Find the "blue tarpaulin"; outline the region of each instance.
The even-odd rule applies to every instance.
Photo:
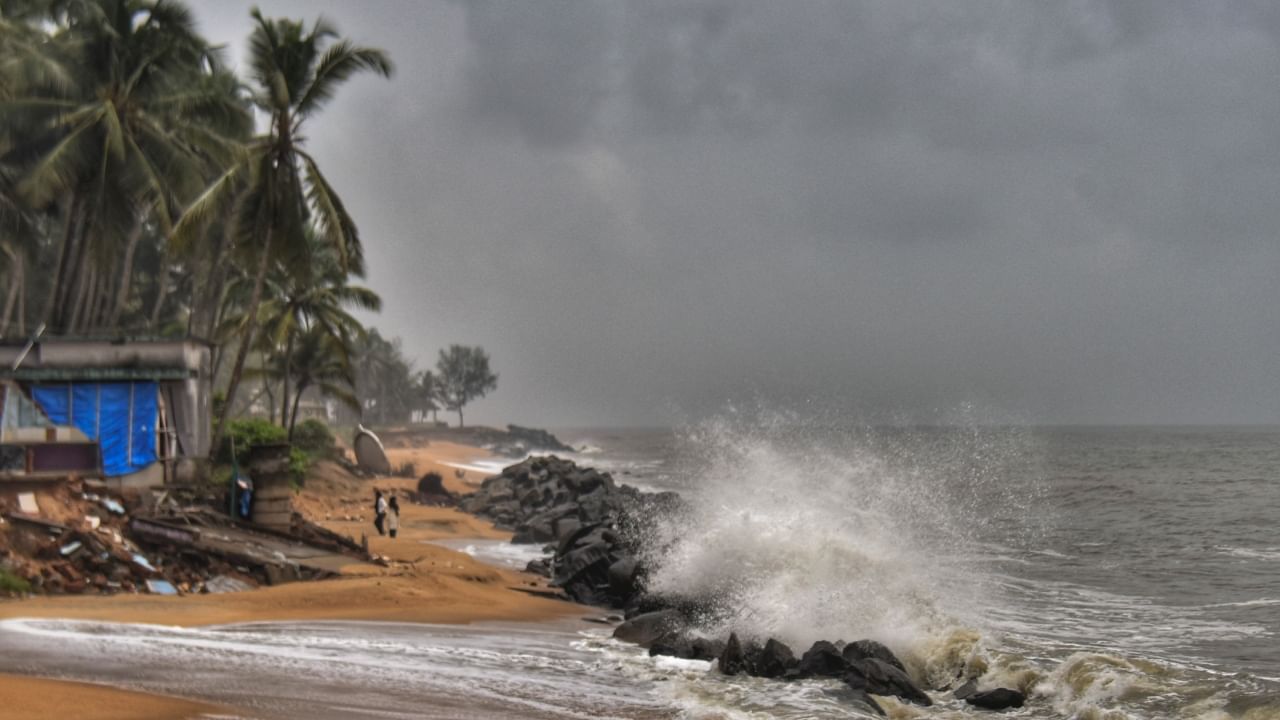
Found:
[[[73,425],[100,446],[104,474],[108,476],[124,475],[143,469],[156,461],[156,429],[158,385],[153,382],[133,382],[129,383],[78,383],[31,386],[32,398],[55,425]]]

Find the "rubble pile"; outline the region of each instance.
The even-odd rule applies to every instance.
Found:
[[[44,505],[57,508],[57,517],[46,517],[34,500],[35,492],[19,493],[15,501],[0,497],[0,570],[27,583],[32,592],[52,594],[143,592],[174,594],[239,591],[269,584],[327,578],[333,573],[287,557],[283,550],[302,546],[311,554],[323,552],[367,558],[367,554],[352,540],[315,525],[295,513],[289,533],[279,533],[238,521],[203,504],[181,504],[166,492],[148,502],[140,495],[125,496],[108,491],[101,483],[89,480],[72,480],[40,492],[51,499]]]

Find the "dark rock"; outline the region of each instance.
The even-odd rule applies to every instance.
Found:
[[[637,575],[639,567],[635,557],[626,556],[618,560],[609,566],[608,573],[610,591],[616,598],[623,599],[629,598],[637,592]]]
[[[895,696],[912,703],[924,706],[932,706],[932,701],[910,678],[905,672],[882,660],[875,658],[868,658],[851,665],[852,674],[861,673],[864,679],[863,688],[872,694],[886,696]]]
[[[771,678],[780,678],[789,670],[797,666],[798,661],[789,647],[777,640],[771,638],[766,643],[757,661],[754,674],[760,677]]]
[[[572,491],[580,495],[590,493],[604,485],[604,477],[596,471],[588,469],[582,469],[567,474],[564,478],[564,484]]]
[[[976,707],[991,710],[1002,710],[1010,708],[1020,708],[1024,705],[1026,697],[1022,692],[1005,688],[998,688],[992,690],[977,692],[964,698],[965,702]]]
[[[649,648],[649,656],[667,656],[688,659],[692,658],[692,650],[690,642],[687,638],[674,634],[668,634],[652,643]]]
[[[575,517],[567,517],[556,520],[553,524],[553,531],[557,542],[563,541],[574,534],[582,527],[582,523]]]
[[[850,671],[850,665],[843,657],[835,645],[827,641],[817,641],[809,650],[805,652],[796,666],[786,673],[786,678],[793,679],[820,677],[843,677]]]
[[[528,448],[547,450],[557,452],[574,452],[572,448],[559,441],[553,434],[544,430],[509,424],[507,428],[507,435],[514,441],[525,444]]]
[[[602,572],[607,582],[607,573],[610,545],[602,540],[588,545],[577,548],[564,555],[557,570],[556,582],[561,585],[565,585],[595,566],[605,562]]]
[[[726,646],[724,641],[699,637],[692,640],[690,644],[693,659],[706,660],[708,661],[715,660],[722,654]]]
[[[554,534],[550,522],[540,521],[523,524],[518,527],[511,540],[511,544],[543,544],[554,540]]]
[[[851,663],[872,658],[884,661],[905,673],[906,669],[902,662],[884,645],[873,640],[859,640],[845,646],[842,652],[843,657]]]
[[[855,687],[851,687],[854,703],[865,706],[880,716],[886,716],[886,712],[865,690]]]
[[[734,675],[748,671],[748,666],[743,648],[736,633],[731,633],[718,659],[719,671],[726,675]]]
[[[977,692],[978,682],[976,678],[969,680],[953,692],[953,697],[956,699],[965,699],[971,696]]]
[[[666,635],[676,631],[684,625],[684,619],[681,614],[673,610],[661,610],[654,612],[638,615],[627,620],[617,627],[613,634],[613,638],[626,642],[631,642],[644,647],[649,647],[652,643]]]
[[[649,648],[649,656],[661,655],[689,659],[704,660],[708,661],[717,659],[724,650],[725,644],[721,642],[700,637],[692,637],[680,632],[674,632],[663,636],[655,641]]]
[[[590,524],[580,524],[578,528],[568,533],[560,539],[555,552],[555,557],[562,557],[572,549],[580,544],[591,544],[584,541],[587,536],[600,529],[600,525]],[[601,533],[601,536],[597,536],[596,541],[603,538]],[[568,518],[561,522],[569,522]],[[575,517],[572,522],[578,522]]]
[[[547,559],[544,558],[530,561],[525,568],[526,572],[548,578],[552,576],[551,570]]]

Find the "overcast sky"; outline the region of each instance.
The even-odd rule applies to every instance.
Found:
[[[309,144],[359,223],[369,262],[368,283],[384,297],[384,311],[371,321],[427,367],[448,342],[484,345],[501,376],[497,393],[475,405],[467,420],[551,425],[656,424],[718,412],[730,401],[836,404],[866,416],[945,417],[967,406],[986,417],[1041,423],[1277,423],[1280,416],[1280,5],[1266,2],[1021,2],[611,1],[583,2],[261,1],[266,15],[325,16],[354,41],[387,49],[397,67],[393,80],[359,77],[306,130]],[[194,2],[203,32],[242,59],[250,2]]]

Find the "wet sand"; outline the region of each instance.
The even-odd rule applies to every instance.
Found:
[[[417,486],[414,478],[354,479],[335,465],[322,463],[313,470],[294,505],[299,511],[328,528],[355,538],[367,537],[371,552],[383,557],[385,565],[355,562],[343,569],[343,576],[333,580],[294,583],[238,593],[182,596],[133,595],[40,597],[0,603],[0,618],[56,618],[170,625],[185,627],[268,621],[358,620],[427,623],[466,623],[482,621],[538,621],[591,612],[586,607],[535,595],[546,590],[543,579],[486,565],[467,555],[426,542],[440,539],[509,538],[510,534],[494,529],[489,523],[453,509],[421,506],[401,500],[400,537],[378,536],[372,524],[373,488],[400,494]],[[130,716],[129,698],[165,703],[178,701],[126,692],[103,704],[67,693],[72,713],[37,710],[9,716],[10,707],[38,707],[21,703],[51,702],[47,688],[65,683],[11,677],[0,689],[11,702],[0,705],[0,717],[72,717],[98,719],[133,717],[191,717],[181,712],[199,712],[199,705],[172,704],[172,714],[138,706]],[[411,455],[419,474],[436,469],[451,491],[468,491],[468,478],[459,478],[444,462],[468,462],[486,458],[485,450],[447,443],[392,452],[394,465],[398,455]],[[78,686],[78,692],[114,692],[91,686]]]

